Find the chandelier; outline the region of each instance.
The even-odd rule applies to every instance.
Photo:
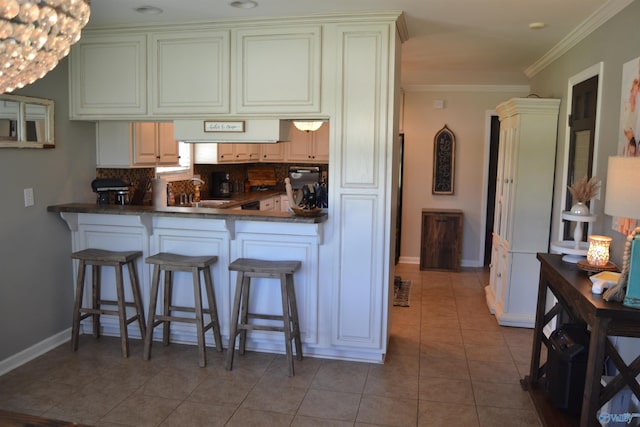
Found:
[[[0,0],[0,93],[10,92],[23,87],[43,77],[57,65],[60,59],[68,55],[71,46],[79,40],[82,28],[87,24],[90,14],[88,0]]]

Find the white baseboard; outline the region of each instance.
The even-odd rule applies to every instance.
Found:
[[[59,333],[47,338],[24,350],[4,360],[0,361],[0,376],[42,355],[64,343],[70,341],[71,335],[71,327]]]

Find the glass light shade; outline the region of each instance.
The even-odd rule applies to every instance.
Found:
[[[308,131],[315,131],[319,129],[322,125],[324,121],[318,120],[320,121],[293,121],[294,125],[298,130],[310,132]]]
[[[587,261],[589,265],[596,266],[605,266],[609,261],[609,251],[610,243],[612,239],[611,237],[595,235],[588,236],[589,246],[587,254]]]
[[[90,9],[86,0],[0,0],[0,93],[10,92],[23,87],[43,77],[57,65],[60,59],[68,55],[71,46],[79,40],[82,28],[87,24],[90,14]]]

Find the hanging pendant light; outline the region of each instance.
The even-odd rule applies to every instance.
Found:
[[[10,92],[23,87],[43,77],[57,65],[60,59],[68,55],[71,46],[80,39],[81,31],[87,23],[90,15],[89,0],[0,0],[0,93]]]
[[[316,131],[322,126],[323,122],[322,120],[315,120],[301,121],[295,120],[297,121],[293,121],[294,125],[298,130],[303,131],[309,132],[310,131]]]

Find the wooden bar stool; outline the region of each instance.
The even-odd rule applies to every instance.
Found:
[[[129,352],[127,325],[137,319],[139,325],[141,336],[144,340],[145,334],[145,322],[139,283],[135,260],[143,254],[139,251],[128,251],[120,252],[91,248],[72,253],[70,258],[79,260],[78,273],[76,287],[72,331],[72,350],[77,351],[78,346],[80,321],[93,315],[93,336],[97,339],[100,335],[100,315],[105,314],[119,317],[122,356],[128,358]],[[115,272],[117,300],[101,300],[101,270],[102,266],[115,267]],[[92,308],[82,308],[86,266],[92,265]],[[125,301],[123,281],[123,265],[127,265],[133,297],[133,302]],[[127,319],[126,307],[135,307],[135,314]],[[104,306],[116,306],[117,310],[101,308]]]
[[[153,330],[158,325],[163,324],[163,342],[166,347],[170,342],[170,325],[172,321],[188,323],[195,323],[197,330],[197,336],[199,351],[199,367],[206,367],[205,338],[205,333],[208,329],[212,329],[217,351],[223,351],[217,311],[217,307],[210,266],[217,261],[217,256],[188,256],[169,253],[160,253],[146,258],[145,262],[154,265],[148,317],[148,325],[144,348],[144,360],[150,360]],[[191,272],[193,276],[194,307],[172,306],[173,272]],[[156,314],[156,309],[161,271],[164,271],[164,291],[163,314]],[[204,278],[204,285],[209,307],[203,310],[200,275],[202,271]],[[195,318],[174,316],[171,311],[190,312],[195,313]],[[210,314],[210,322],[205,326],[203,314]]]
[[[293,277],[294,272],[301,267],[301,261],[272,261],[244,258],[238,258],[229,265],[229,271],[238,271],[233,309],[231,315],[229,342],[226,358],[226,369],[231,370],[233,363],[236,336],[240,334],[239,352],[242,356],[245,351],[247,330],[282,331],[285,336],[286,354],[289,367],[289,376],[294,376],[294,370],[291,340],[294,338],[297,360],[303,360],[298,316]],[[253,277],[279,279],[282,303],[282,316],[253,313],[249,313],[249,306],[250,284]],[[249,318],[273,320],[279,320],[283,322],[282,326],[253,324],[249,323]]]

